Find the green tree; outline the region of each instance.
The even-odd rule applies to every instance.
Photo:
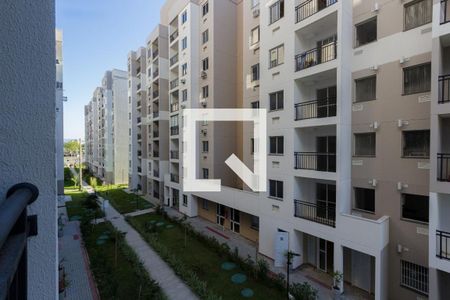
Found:
[[[80,146],[79,142],[76,140],[72,140],[67,142],[64,144],[64,152],[69,154],[72,155],[73,155],[79,152]]]

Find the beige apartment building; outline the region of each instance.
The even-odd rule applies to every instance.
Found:
[[[127,89],[127,72],[115,69],[105,73],[102,81],[102,85],[94,90],[92,99],[85,107],[85,162],[93,174],[105,182],[111,184],[128,184],[128,122],[127,118],[128,114]]]
[[[450,168],[449,127],[447,121],[449,113],[450,9],[447,0],[353,0],[279,0],[261,1],[203,0],[199,1],[169,0],[162,6],[160,23],[147,40],[147,46],[129,54],[130,183],[152,199],[174,208],[189,217],[203,218],[241,235],[256,245],[261,255],[276,261],[279,235],[288,233],[289,249],[300,255],[293,260],[293,268],[315,273],[331,286],[333,271],[343,272],[345,285],[341,284],[340,291],[345,294],[357,293],[368,299],[445,299],[449,297],[450,271],[449,178]],[[253,136],[253,126],[248,122],[198,122],[197,127],[197,179],[222,179],[222,192],[183,192],[183,110],[187,108],[267,108],[268,147],[267,168],[267,192],[254,193],[224,163],[233,152],[252,170],[256,143]]]

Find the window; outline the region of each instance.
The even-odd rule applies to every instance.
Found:
[[[405,95],[413,94],[417,93],[428,92],[431,90],[431,63],[409,67],[403,69],[403,77],[404,82],[403,91]]]
[[[260,40],[260,30],[259,26],[251,30],[251,45],[253,45],[257,44]]]
[[[283,197],[283,182],[281,181],[273,180],[269,180],[269,196],[272,197],[282,199]]]
[[[275,22],[284,17],[284,0],[280,0],[270,6],[269,11],[270,19],[270,23],[268,24],[271,24]]]
[[[209,88],[208,86],[204,86],[203,88],[202,86],[202,98],[208,98],[209,94]]]
[[[432,20],[432,0],[420,0],[418,1],[414,1],[405,5],[404,12],[405,16],[404,23],[404,29],[409,30],[431,22]]]
[[[186,21],[187,23],[187,11],[184,11],[182,14],[181,20],[182,18],[182,23],[183,25]]]
[[[251,143],[251,154],[254,154],[255,150],[255,139],[253,138],[250,139]]]
[[[257,109],[261,106],[260,105],[259,101],[253,101],[255,102],[251,102],[251,108],[253,109]]]
[[[209,151],[209,142],[207,141],[202,141],[202,150],[205,154],[206,153]]]
[[[203,71],[207,71],[209,68],[209,58],[206,58],[202,60],[202,69]]]
[[[187,74],[187,63],[184,63],[182,66],[182,76],[188,75]]]
[[[187,207],[188,205],[188,199],[187,195],[183,195],[183,206]]]
[[[375,213],[375,190],[373,189],[361,188],[354,188],[354,209],[361,210],[368,212]]]
[[[205,16],[209,11],[209,3],[207,2],[203,4],[202,9],[202,16]]]
[[[283,154],[284,152],[284,137],[282,136],[278,136],[274,137],[270,137],[270,145],[269,154]]]
[[[249,226],[253,229],[258,231],[259,229],[259,217],[251,215],[251,226]]]
[[[354,134],[355,142],[354,147],[354,155],[356,156],[360,156],[375,157],[376,155],[376,134],[374,133],[356,133],[358,134]]]
[[[358,47],[369,43],[377,40],[377,17],[370,19],[356,25],[356,47]]]
[[[427,196],[408,194],[402,194],[402,218],[421,222],[428,223],[429,219],[429,197]]]
[[[403,131],[403,157],[418,158],[428,158],[430,149],[430,130],[419,130],[417,131]]]
[[[280,110],[284,108],[284,91],[280,91],[276,92],[269,94],[269,101],[270,111]]]
[[[260,80],[259,79],[260,74],[259,69],[259,64],[256,64],[251,67],[252,75],[252,82]]]
[[[185,50],[187,47],[187,37],[184,37],[182,40],[182,50]]]
[[[368,77],[355,80],[355,102],[359,102],[375,100],[376,98],[376,75]]]
[[[204,199],[202,199],[202,207],[204,210],[208,210],[209,209],[208,206],[208,200]]]
[[[202,34],[202,43],[204,44],[208,42],[209,38],[209,30],[205,30]]]
[[[272,68],[284,63],[284,45],[281,45],[277,47],[270,50],[269,52],[270,66],[269,68]]]
[[[401,285],[412,289],[425,294],[428,294],[429,287],[428,284],[429,280],[428,275],[429,271],[427,267],[419,265],[403,260],[401,260]]]
[[[185,90],[182,90],[182,101],[187,101],[188,96],[188,92],[187,89],[183,89]]]
[[[203,179],[208,179],[209,177],[209,169],[205,168],[202,169]]]

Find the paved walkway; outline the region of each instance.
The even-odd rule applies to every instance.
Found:
[[[148,208],[150,209],[146,209],[137,211],[124,214],[124,216],[127,216],[132,217],[141,215],[154,212],[155,210],[152,208]]]
[[[68,221],[67,212],[64,203],[71,200],[70,196],[58,203],[60,219],[63,226],[62,235],[59,239],[59,256],[65,271],[68,284],[64,293],[60,295],[60,299],[77,300],[81,299],[92,300],[100,299],[91,273],[89,268],[88,257],[85,249],[81,241],[81,236],[78,221]]]

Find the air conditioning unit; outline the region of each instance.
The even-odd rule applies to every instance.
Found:
[[[380,126],[380,124],[376,121],[374,122],[371,124],[370,123],[370,127],[374,130],[378,130]]]
[[[202,99],[200,102],[200,105],[204,108],[206,108],[207,104],[207,103],[206,99]]]
[[[368,183],[370,183],[368,184],[374,187],[376,187],[378,183],[377,179],[372,179],[371,181],[370,179]]]
[[[201,132],[205,137],[207,134],[207,129],[202,129]]]
[[[260,13],[260,12],[259,8],[255,9],[253,11],[253,16],[254,18],[259,17]]]
[[[206,79],[207,77],[207,72],[206,71],[202,71],[201,73],[201,77],[202,79]]]
[[[186,107],[186,105],[185,104],[181,104],[181,109],[185,109]]]
[[[186,79],[181,79],[181,83],[184,84],[186,83]]]

